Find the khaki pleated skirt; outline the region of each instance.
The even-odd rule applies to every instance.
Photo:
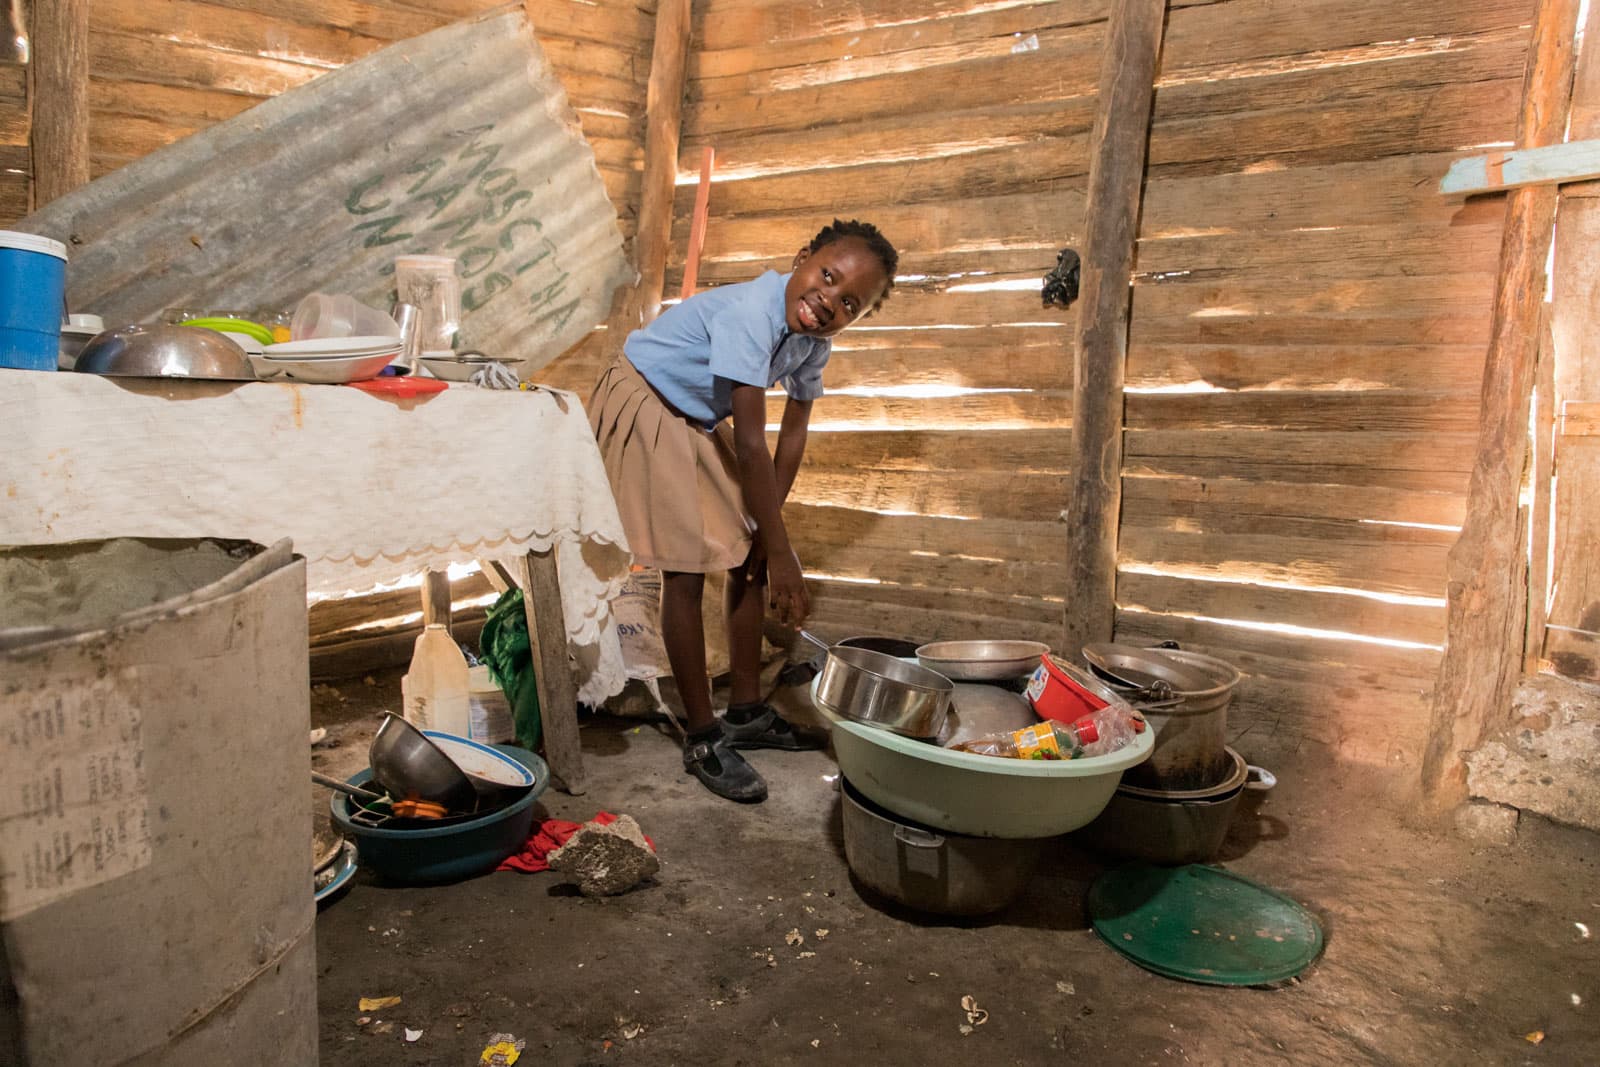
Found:
[[[629,546],[638,565],[672,571],[707,573],[731,569],[745,562],[752,544],[755,526],[744,506],[730,430],[725,422],[710,432],[670,408],[626,358],[620,357],[600,376],[587,407]]]

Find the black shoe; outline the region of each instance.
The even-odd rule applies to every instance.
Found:
[[[722,721],[723,734],[729,747],[736,749],[768,748],[792,751],[816,750],[825,747],[825,739],[808,733],[802,733],[769,706],[763,706],[763,710],[747,723],[735,723],[724,717]]]
[[[743,757],[729,747],[725,737],[718,736],[711,739],[686,741],[683,756],[685,771],[695,776],[711,791],[721,797],[741,803],[757,803],[766,799],[768,791],[765,781]]]

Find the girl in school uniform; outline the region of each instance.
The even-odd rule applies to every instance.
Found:
[[[879,306],[892,289],[898,256],[890,242],[870,223],[836,220],[796,253],[791,274],[769,271],[753,281],[713,288],[672,307],[627,338],[622,356],[600,376],[588,409],[636,564],[662,570],[662,633],[670,665],[689,720],[683,767],[716,794],[743,803],[766,798],[767,784],[738,750],[756,748],[795,750],[818,747],[762,701],[759,680],[763,617],[769,602],[782,622],[797,628],[809,614],[808,592],[780,512],[803,459],[811,405],[822,393],[822,371],[830,354],[832,337]],[[727,571],[725,606],[732,675],[729,707],[720,719],[713,714],[700,612],[705,574]],[[765,391],[780,382],[788,394],[775,451],[768,452]]]

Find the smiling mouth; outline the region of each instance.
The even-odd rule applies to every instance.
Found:
[[[803,329],[812,330],[821,328],[827,321],[819,311],[806,298],[801,298],[797,303],[797,318]]]

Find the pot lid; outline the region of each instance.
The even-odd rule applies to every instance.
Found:
[[[1135,864],[1106,871],[1090,888],[1087,910],[1096,932],[1114,949],[1146,969],[1165,976],[1203,984],[1250,986],[1285,980],[1300,973],[1316,959],[1323,947],[1323,932],[1314,915],[1285,895],[1217,867],[1196,864],[1173,868]]]
[[[1157,694],[1164,692],[1188,693],[1205,691],[1216,687],[1216,681],[1194,667],[1164,654],[1161,650],[1113,643],[1093,643],[1084,646],[1082,652],[1084,659],[1097,674],[1116,685]]]

